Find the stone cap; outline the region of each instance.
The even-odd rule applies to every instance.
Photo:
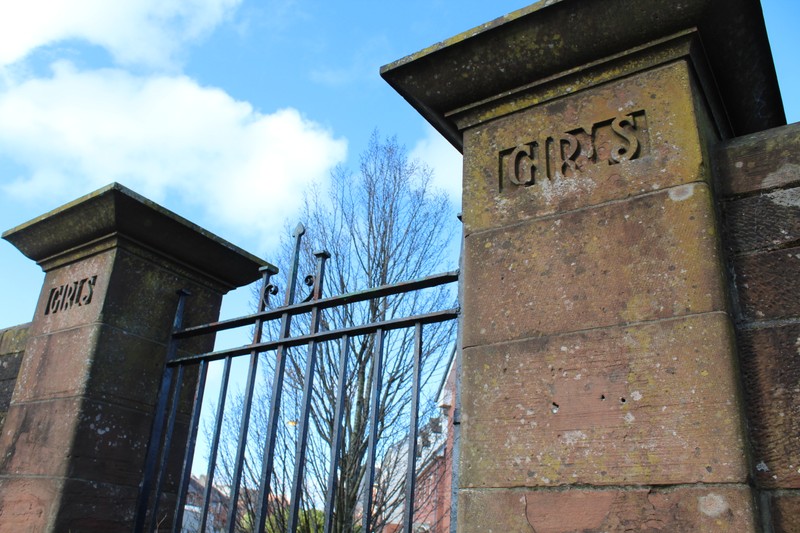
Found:
[[[636,0],[544,0],[432,46],[381,68],[381,76],[454,145],[461,151],[461,134],[447,113],[523,86],[686,30],[696,29],[699,33],[734,135],[741,135],[785,124],[785,117],[759,0]]]
[[[269,264],[116,182],[109,185],[3,233],[1,237],[10,242],[29,258],[35,261],[45,270],[60,256],[108,237],[121,236],[136,242],[232,287],[244,286],[260,278],[259,268]]]

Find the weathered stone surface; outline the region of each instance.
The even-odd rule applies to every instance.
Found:
[[[137,488],[140,480],[152,422],[151,413],[122,407],[108,403],[84,400],[78,418],[78,425],[67,475],[71,478],[100,482],[113,480],[113,485],[127,485]]]
[[[755,463],[754,475],[758,486],[774,488],[800,488],[800,325],[795,324],[759,329],[738,331],[738,344],[745,391],[745,404],[748,417],[753,459]]]
[[[800,187],[775,190],[751,197],[726,201],[723,205],[726,227],[726,247],[736,253],[759,251],[780,248],[800,244]],[[798,178],[800,181],[800,166],[798,166]]]
[[[61,463],[70,465],[65,475],[93,480],[114,479],[119,483],[138,484],[151,423],[151,414],[164,363],[164,345],[100,324],[91,324],[37,337],[31,340],[27,364],[20,376],[22,383],[11,412],[10,429],[0,436],[0,449],[12,450],[11,459],[1,470],[36,475],[45,475],[61,468]],[[195,381],[194,374],[185,374],[186,387],[181,407],[184,412],[188,411]],[[86,362],[95,353],[99,356],[93,365],[86,367]],[[67,425],[66,420],[75,420],[78,426],[74,430]],[[45,450],[48,458],[44,461],[37,456]],[[177,430],[178,439],[187,432],[184,428]],[[179,453],[174,464],[180,464],[182,458]],[[64,442],[72,442],[72,448],[65,446]],[[34,426],[26,420],[37,420]]]
[[[37,477],[23,478],[15,478],[0,476],[0,523],[0,533],[9,533],[54,531],[52,527],[54,520],[52,503],[62,491],[64,481],[59,479]]]
[[[0,433],[3,427],[14,389],[28,340],[30,323],[14,327],[0,330]]]
[[[465,239],[464,346],[474,345],[719,310],[726,306],[718,254],[714,212],[707,185],[690,184],[630,200],[526,222],[499,230],[470,235]]]
[[[460,478],[461,487],[507,487],[582,484],[602,485],[713,482],[743,482],[747,475],[734,364],[732,334],[727,314],[715,313],[621,328],[610,328],[465,349],[463,356],[462,431]]]
[[[130,530],[138,492],[135,488],[118,486],[81,480],[66,480],[50,478],[0,478],[0,492],[4,492],[4,498],[0,500],[0,533],[41,532],[45,531],[68,532],[102,531],[106,532]],[[60,507],[54,506],[50,503],[61,494],[65,496]],[[37,517],[36,522],[30,520],[31,516]],[[103,509],[104,513],[98,514],[97,509]]]
[[[748,486],[723,486],[613,490],[527,491],[523,490],[501,491],[463,490],[460,495],[458,532],[463,533],[496,533],[519,532],[552,533],[594,533],[632,531],[653,532],[659,531],[682,532],[733,532],[742,533],[754,531],[752,498]]]
[[[66,398],[26,404],[11,403],[3,433],[0,437],[0,450],[4,451],[0,458],[0,474],[10,476],[17,475],[26,476],[30,475],[60,477],[66,474],[68,467],[67,460],[72,454],[71,444],[75,437],[77,427],[74,421],[80,415],[80,399]],[[0,506],[4,496],[0,492]]]
[[[21,367],[18,379],[22,384],[15,398],[16,403],[78,396],[111,402],[143,410],[152,409],[155,396],[160,383],[166,348],[163,344],[99,323],[57,331],[50,335],[41,335],[30,339],[27,354]],[[94,355],[99,355],[94,362],[90,364]]]
[[[97,339],[96,348],[98,354],[102,354],[103,364],[93,365],[88,376],[88,382],[86,391],[87,397],[97,400],[114,402],[120,405],[142,410],[152,409],[153,404],[148,403],[156,397],[164,366],[165,345],[140,337],[131,335],[124,331],[107,326],[103,326]]]
[[[103,308],[103,321],[128,333],[166,342],[170,333],[180,290],[188,290],[190,294],[185,309],[184,326],[196,325],[214,321],[219,315],[219,308],[223,292],[219,292],[219,287],[208,290],[179,266],[156,262],[153,257],[140,248],[119,247],[114,265],[115,272],[109,283],[108,292]],[[183,348],[201,351],[213,346],[213,338],[181,344]],[[129,290],[136,285],[137,291]]]
[[[9,474],[19,473],[28,476],[64,476],[99,482],[112,479],[116,485],[138,486],[149,436],[151,413],[122,407],[108,403],[71,398],[37,402],[32,404],[13,405],[9,412],[9,425],[0,442],[10,453],[0,459],[0,471]]]
[[[128,531],[133,520],[138,493],[138,488],[72,478],[65,481],[63,489],[64,498],[54,518],[53,531],[69,531],[73,532],[92,531],[102,532],[121,531]],[[172,521],[165,519],[161,526],[168,528]],[[158,531],[167,531],[159,527]]]
[[[101,328],[100,324],[92,324],[82,327],[75,327],[52,334],[35,336],[30,339],[24,360],[19,373],[18,379],[20,386],[14,401],[18,403],[64,397],[72,397],[84,390],[91,370],[90,362]]]
[[[770,494],[770,512],[772,520],[772,525],[774,533],[800,533],[800,491],[777,491]]]
[[[170,264],[158,256],[122,240],[118,246],[90,256],[83,260],[47,272],[30,335],[38,335],[45,331],[49,333],[72,328],[100,320],[129,334],[157,340],[166,344],[171,329],[178,298],[177,291],[184,289],[191,293],[184,318],[184,325],[200,324],[212,321],[218,316],[221,287],[210,288],[181,265]],[[194,342],[196,351],[213,345],[213,338]],[[57,305],[65,299],[76,302]],[[69,291],[62,298],[60,290]],[[68,298],[73,294],[80,296]]]
[[[800,122],[733,139],[721,146],[718,153],[718,164],[720,172],[720,193],[725,196],[747,194],[791,185],[800,184]]]
[[[0,412],[4,413],[7,409],[11,399],[13,392],[15,383],[13,379],[6,379],[4,380],[0,380]],[[7,362],[4,360],[7,358],[3,358],[3,362]],[[2,427],[0,424],[0,430]]]
[[[17,377],[24,353],[25,352],[16,352],[4,354],[0,354],[0,382],[5,382],[7,381],[11,383],[11,388],[13,391],[13,385]]]
[[[45,332],[50,333],[98,321],[103,316],[103,306],[117,250],[111,249],[89,256],[83,261],[73,263],[47,273],[39,298],[30,332],[32,338]]]
[[[30,323],[0,330],[0,355],[20,353],[24,351],[28,340],[29,335]]]
[[[763,253],[740,256],[734,259],[733,264],[736,276],[735,280],[742,318],[747,321],[790,318],[800,316],[800,246]]]
[[[601,86],[516,113],[464,131],[464,142],[466,153],[464,171],[464,205],[463,218],[466,232],[470,233],[549,214],[706,179],[697,125],[698,119],[692,97],[692,83],[687,63],[680,61],[610,85]]]

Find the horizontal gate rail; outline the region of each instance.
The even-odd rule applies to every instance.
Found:
[[[169,351],[150,443],[148,447],[144,480],[141,484],[135,532],[162,530],[157,512],[162,501],[170,458],[176,456],[169,446],[181,445],[182,470],[176,478],[178,500],[172,522],[172,531],[182,531],[188,490],[206,380],[210,362],[222,360],[224,364],[216,411],[207,417],[212,423],[206,479],[199,505],[193,512],[198,515],[196,529],[205,532],[210,526],[210,507],[215,496],[214,480],[232,361],[237,356],[250,356],[241,414],[239,420],[238,438],[227,502],[227,532],[236,531],[242,473],[259,354],[275,351],[275,366],[271,386],[267,434],[262,455],[262,469],[257,492],[257,508],[248,528],[260,532],[264,530],[272,496],[288,503],[289,530],[293,532],[299,524],[300,503],[303,497],[304,469],[317,348],[320,343],[341,342],[336,373],[335,412],[330,440],[330,467],[324,489],[324,532],[332,532],[335,501],[344,420],[343,409],[346,398],[345,377],[354,339],[372,336],[368,390],[367,432],[364,453],[358,461],[364,461],[361,516],[357,518],[364,533],[375,531],[373,508],[377,454],[377,427],[381,424],[379,402],[383,389],[383,370],[388,361],[384,346],[387,332],[413,329],[410,410],[405,457],[403,531],[411,533],[414,521],[416,463],[419,455],[417,445],[423,339],[423,326],[456,320],[459,313],[458,307],[414,315],[387,319],[379,313],[380,319],[365,324],[329,329],[319,328],[323,310],[434,288],[457,282],[460,273],[456,270],[408,281],[325,298],[322,293],[325,262],[331,254],[316,252],[316,274],[306,278],[306,284],[314,288],[304,302],[294,303],[301,238],[305,230],[299,225],[295,233],[294,253],[283,306],[266,310],[269,295],[278,293],[269,280],[276,272],[262,269],[262,285],[259,296],[259,312],[233,319],[192,327],[181,327],[186,294],[181,296],[169,344]],[[274,495],[270,485],[281,404],[287,349],[306,346],[302,392],[290,500],[281,494]],[[176,347],[179,340],[203,336],[246,326],[254,326],[252,341],[246,345],[199,354],[179,355]],[[182,377],[189,371],[198,373],[185,443],[174,437],[183,383],[194,383]],[[310,320],[309,333],[291,336],[292,317],[307,315]],[[273,321],[280,321],[276,339],[262,340],[262,326]]]
[[[310,312],[312,308],[316,307],[322,310],[330,308],[413,291],[440,286],[458,281],[459,271],[454,270],[400,283],[383,285],[378,287],[327,298],[280,307],[232,319],[177,330],[173,335],[173,339],[183,339],[251,325],[260,319],[265,322],[278,319],[285,313],[292,315],[297,315]]]
[[[318,342],[336,340],[346,335],[353,337],[375,333],[380,329],[387,331],[413,327],[416,323],[431,324],[455,320],[458,316],[460,308],[456,307],[441,311],[362,325],[326,331],[284,339],[270,341],[202,354],[178,357],[167,363],[171,366],[182,364],[194,363],[204,360],[211,361],[223,359],[226,357],[244,355],[255,351],[262,352],[274,350],[281,346],[290,347],[305,345],[312,341]]]

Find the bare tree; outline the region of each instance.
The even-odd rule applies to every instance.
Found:
[[[302,216],[307,229],[300,260],[300,273],[314,272],[313,250],[330,250],[324,283],[327,296],[411,280],[443,270],[448,260],[455,264],[450,243],[457,223],[446,196],[431,187],[431,170],[423,164],[412,160],[394,138],[382,139],[377,132],[372,135],[355,174],[342,166],[332,173],[329,187],[319,186],[306,193]],[[362,510],[360,501],[365,489],[373,492],[372,516],[376,532],[397,518],[403,504],[405,456],[398,451],[408,439],[411,384],[413,331],[397,330],[384,336],[385,363],[378,412],[378,465],[374,487],[365,487],[364,477],[369,424],[370,385],[374,370],[375,335],[352,338],[347,353],[338,341],[319,344],[310,413],[311,421],[306,454],[303,503],[307,518],[299,530],[318,531],[314,510],[324,501],[333,438],[338,368],[342,356],[348,358],[345,390],[342,447],[337,475],[333,531],[344,532],[357,531]],[[451,307],[455,297],[450,290],[439,288],[327,309],[322,313],[320,329],[338,329]],[[294,460],[295,428],[306,369],[306,349],[294,348],[288,352],[275,467],[271,484],[273,501],[283,504]],[[454,341],[453,323],[426,327],[422,357],[424,390],[432,389],[425,382],[440,378]],[[263,447],[265,428],[251,428],[252,451],[248,445],[245,484],[258,479],[261,467],[258,452]],[[259,404],[253,407],[251,426],[266,424],[267,394],[257,393]],[[276,358],[268,352],[260,359],[264,386],[271,387]],[[277,264],[286,266],[292,261],[293,241],[285,238]],[[298,316],[291,322],[293,335],[309,333],[309,316]],[[281,513],[273,513],[272,523],[280,531]],[[225,478],[226,462],[221,459],[220,477]],[[248,519],[244,518],[241,530],[247,530]],[[225,434],[237,435],[233,426]]]

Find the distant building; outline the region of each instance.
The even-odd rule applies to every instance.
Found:
[[[206,490],[206,476],[197,477],[191,476],[187,493],[181,533],[195,533],[200,531],[205,490]],[[227,521],[227,511],[229,499],[226,493],[212,485],[209,497],[208,512],[205,533],[221,533],[226,531]]]
[[[417,455],[423,460],[416,482],[414,528],[414,532],[437,533],[448,533],[450,529],[452,486],[452,475],[454,432],[453,420],[455,397],[455,362],[453,357],[439,391],[437,401],[441,416],[433,418],[420,430],[420,450]]]
[[[455,358],[453,353],[446,373],[437,393],[438,415],[430,418],[419,431],[417,453],[417,469],[418,473],[415,487],[413,531],[423,533],[449,533],[452,495],[452,465],[454,434],[453,417],[454,411],[456,378],[455,373]],[[387,455],[395,466],[396,476],[405,476],[408,447],[407,437],[395,445]],[[402,531],[402,525],[404,508],[400,505],[391,515],[383,529],[383,533],[393,533]],[[394,459],[399,455],[401,460]]]

